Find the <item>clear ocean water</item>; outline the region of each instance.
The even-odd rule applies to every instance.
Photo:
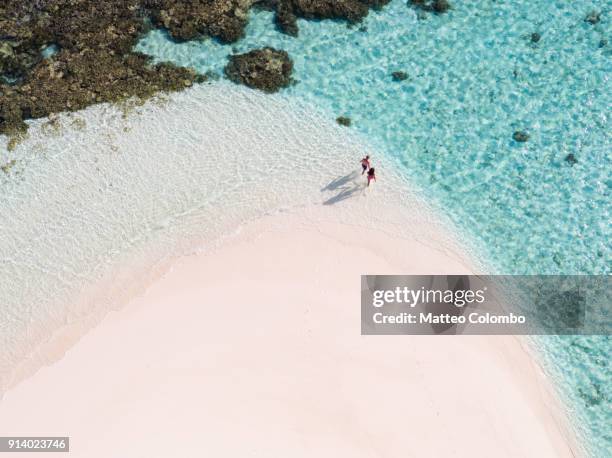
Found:
[[[170,61],[221,77],[229,54],[269,46],[287,50],[294,59],[296,84],[283,91],[283,97],[310,102],[327,111],[331,118],[348,115],[353,122],[352,128],[367,136],[380,152],[394,159],[398,170],[444,208],[454,221],[483,245],[490,265],[498,272],[520,274],[610,274],[612,265],[610,189],[612,185],[610,110],[612,105],[611,68],[612,46],[611,1],[519,0],[496,1],[490,0],[452,1],[453,9],[445,15],[420,14],[401,0],[395,0],[379,12],[372,12],[363,23],[353,27],[334,21],[299,21],[299,38],[282,35],[271,26],[274,17],[268,12],[252,12],[245,39],[233,45],[223,45],[211,39],[175,44],[163,31],[153,31],[136,47],[160,61]],[[568,403],[574,423],[592,456],[612,457],[612,375],[609,368],[612,343],[608,337],[549,337],[536,339],[547,365]],[[602,11],[601,22],[592,25],[583,19],[592,10]],[[513,140],[513,131],[527,131],[530,139],[522,144]],[[390,73],[397,71],[407,72],[407,80],[395,82]],[[530,40],[533,33],[541,34],[538,42]]]

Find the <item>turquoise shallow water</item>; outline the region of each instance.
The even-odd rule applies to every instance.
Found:
[[[397,160],[398,168],[445,209],[458,224],[481,243],[491,264],[500,272],[522,274],[610,274],[612,259],[610,212],[610,190],[612,186],[609,108],[612,104],[611,72],[612,40],[609,16],[612,2],[527,0],[453,2],[454,7],[447,15],[419,15],[402,0],[395,0],[381,11],[371,13],[363,24],[350,28],[338,21],[301,21],[299,38],[284,36],[273,28],[271,12],[252,13],[245,39],[232,46],[206,40],[179,44],[171,41],[163,31],[152,31],[137,48],[161,61],[169,61],[221,76],[229,54],[266,46],[287,50],[294,60],[296,84],[284,91],[284,95],[310,101],[335,116],[350,116],[354,128],[365,134],[381,151]],[[612,345],[607,337],[547,337],[536,340],[573,411],[574,421],[594,456],[612,456],[612,395],[609,362]],[[603,11],[602,20],[595,25],[583,21],[590,10]],[[523,144],[512,140],[515,130],[527,131],[531,138]],[[408,73],[406,81],[395,82],[390,75],[396,70]],[[542,36],[536,44],[529,39],[535,31]],[[565,158],[572,153],[577,161],[573,165]]]

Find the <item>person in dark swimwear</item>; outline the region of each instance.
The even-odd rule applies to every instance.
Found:
[[[370,168],[369,155],[367,155],[361,160],[362,170],[362,175]]]
[[[374,168],[370,168],[368,171],[367,176],[367,185],[369,188],[370,183],[372,180],[376,181],[375,170]]]

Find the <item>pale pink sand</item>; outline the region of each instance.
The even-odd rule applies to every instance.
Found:
[[[71,457],[412,457],[572,457],[571,439],[560,411],[539,369],[515,338],[474,336],[417,337],[360,335],[360,275],[366,273],[468,273],[472,269],[454,256],[412,240],[399,240],[382,232],[334,223],[308,223],[294,215],[279,215],[255,223],[214,252],[181,259],[168,274],[120,312],[114,312],[70,349],[60,361],[43,369],[8,392],[0,403],[0,435],[71,435]]]

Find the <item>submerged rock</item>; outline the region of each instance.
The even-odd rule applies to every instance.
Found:
[[[350,118],[349,117],[341,116],[337,118],[336,121],[338,124],[346,127],[350,127],[352,122]]]
[[[530,41],[533,43],[537,43],[540,41],[541,37],[541,36],[539,33],[535,32],[533,33],[532,33],[530,37]]]
[[[426,11],[433,12],[437,14],[441,14],[447,12],[451,7],[450,3],[446,0],[408,0],[408,5],[415,7],[421,10]]]
[[[312,19],[336,19],[345,20],[351,23],[356,23],[362,20],[368,13],[370,8],[379,8],[387,4],[391,0],[264,0],[263,4],[268,8],[276,11],[276,16],[275,20],[280,30],[287,34],[294,36],[298,34],[297,18]]]
[[[565,160],[568,164],[572,166],[576,164],[578,161],[576,157],[573,153],[569,153],[565,158]]]
[[[293,64],[287,52],[268,47],[251,51],[247,53],[230,56],[229,61],[225,69],[225,73],[230,80],[254,88],[262,90],[266,92],[275,92],[287,86],[291,83],[291,75],[293,68]]]
[[[518,142],[527,142],[530,138],[529,134],[523,131],[515,131],[512,136],[513,139]]]
[[[16,160],[12,159],[14,160],[11,160],[7,163],[1,166],[0,169],[7,175],[9,174],[11,169],[15,166],[16,162]]]
[[[601,12],[594,10],[590,12],[589,12],[585,18],[584,20],[589,23],[592,24],[596,24],[600,22],[601,18]]]
[[[291,1],[280,1],[278,5],[276,10],[275,21],[280,30],[284,33],[288,35],[296,37],[299,33],[299,29],[297,23],[297,15],[296,15]]]
[[[434,12],[439,13],[443,13],[450,9],[450,4],[445,0],[434,0],[432,3],[432,8]]]
[[[396,71],[392,73],[392,77],[393,81],[398,82],[404,81],[404,80],[408,79],[408,75],[406,72],[400,71]]]
[[[578,392],[584,403],[586,407],[591,407],[599,405],[604,402],[609,402],[609,398],[607,398],[604,391],[598,383],[591,383],[590,390],[579,388]]]

